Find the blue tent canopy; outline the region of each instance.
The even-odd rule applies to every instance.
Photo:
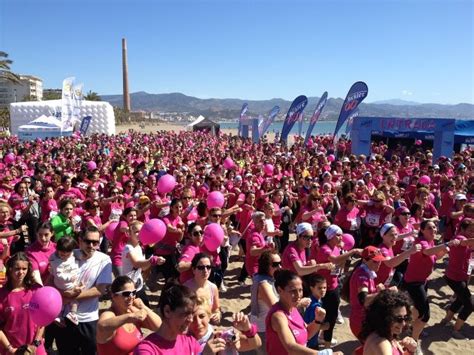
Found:
[[[474,144],[474,120],[456,120],[455,122],[454,143],[457,144]],[[434,135],[433,131],[409,131],[387,130],[382,131],[373,131],[371,135],[393,138],[407,138],[425,140],[434,140]]]

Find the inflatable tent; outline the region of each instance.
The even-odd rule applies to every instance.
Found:
[[[72,134],[72,130],[66,131],[61,131],[61,122],[55,117],[42,115],[42,116],[32,121],[25,125],[23,125],[18,128],[18,136],[20,140],[33,140],[39,138],[41,139],[58,137],[63,136],[69,136]]]
[[[62,100],[50,100],[48,101],[38,101],[14,103],[10,104],[10,130],[12,135],[18,135],[20,126],[25,125],[43,115],[48,117],[52,116],[60,120],[61,114]],[[108,102],[90,101],[82,101],[79,114],[81,119],[86,116],[92,117],[87,134],[98,133],[104,133],[110,135],[115,133],[115,118],[112,106]]]

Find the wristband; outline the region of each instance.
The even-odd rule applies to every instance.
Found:
[[[41,344],[41,340],[35,339],[32,343],[32,345],[36,347],[37,349]]]
[[[315,324],[318,324],[321,325],[325,323],[322,321],[318,321],[316,318],[314,321]]]
[[[7,347],[8,352],[11,353],[12,353],[13,348],[14,349],[12,345],[10,343]]]
[[[157,265],[158,261],[158,256],[154,255],[150,257],[149,261],[151,265]]]
[[[251,326],[249,330],[242,333],[248,338],[254,338],[258,330],[256,325],[255,324],[251,324]]]

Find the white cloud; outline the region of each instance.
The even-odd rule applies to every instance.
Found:
[[[412,96],[413,94],[414,93],[410,91],[405,89],[406,90],[402,90],[401,94],[404,96]]]

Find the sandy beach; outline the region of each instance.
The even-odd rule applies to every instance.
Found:
[[[442,260],[437,262],[435,270],[431,276],[429,291],[429,296],[431,304],[431,318],[426,328],[427,336],[422,339],[423,354],[445,355],[452,354],[466,354],[473,353],[474,340],[456,340],[451,338],[451,327],[439,325],[440,320],[444,317],[446,307],[453,292],[443,279],[445,264]],[[232,313],[238,311],[250,312],[250,282],[248,278],[246,286],[240,288],[237,279],[243,262],[237,261],[237,251],[233,251],[229,268],[225,276],[225,283],[228,288],[227,292],[221,294],[221,302],[224,319],[222,326],[229,326]],[[334,349],[341,351],[345,354],[351,354],[359,344],[353,336],[349,328],[349,306],[342,300],[341,310],[345,320],[344,325],[336,325],[335,336],[339,343]],[[124,132],[131,128],[137,131],[146,132],[152,132],[162,130],[184,130],[185,126],[160,123],[159,125],[150,125],[141,129],[138,124],[117,126],[117,133]],[[464,332],[474,338],[474,320],[472,314],[464,327]],[[159,294],[153,294],[151,298],[153,302],[157,302]],[[235,130],[222,130],[226,133],[236,134]],[[474,283],[471,277],[471,293],[474,293]]]

